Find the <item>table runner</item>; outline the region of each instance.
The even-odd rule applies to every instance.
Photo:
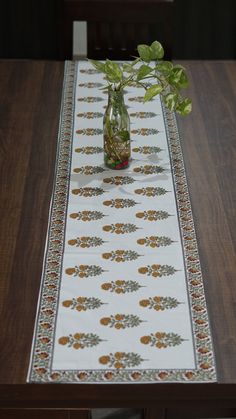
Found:
[[[163,107],[159,96],[144,104],[142,100],[143,90],[135,87],[128,87],[125,97],[131,119],[132,161],[128,169],[120,171],[109,170],[103,164],[103,148],[102,119],[107,98],[101,89],[105,82],[102,74],[93,69],[88,62],[66,62],[65,69],[54,186],[51,203],[40,293],[28,377],[28,382],[107,383],[197,382],[215,381],[216,377],[213,351],[196,239],[182,155],[175,115]]]

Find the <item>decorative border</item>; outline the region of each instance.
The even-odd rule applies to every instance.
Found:
[[[34,341],[31,356],[31,363],[28,374],[28,382],[37,382],[90,383],[138,383],[169,382],[209,382],[216,381],[216,377],[214,357],[203,284],[196,237],[181,147],[175,115],[163,108],[163,113],[169,150],[178,211],[180,231],[183,245],[188,292],[190,304],[197,369],[182,370],[178,369],[148,370],[135,369],[117,370],[73,370],[67,371],[51,370],[54,342],[54,328],[56,319],[61,278],[61,265],[64,247],[64,235],[66,224],[66,214],[70,173],[70,165],[72,149],[74,104],[74,99],[77,76],[77,64],[73,62],[66,62],[65,67],[64,83],[63,90],[55,178],[51,210],[49,219],[47,247],[45,251],[44,270],[42,276],[42,285],[39,300],[38,313],[35,326]]]

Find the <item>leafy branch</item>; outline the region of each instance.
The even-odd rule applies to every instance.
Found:
[[[125,63],[121,65],[108,59],[104,62],[93,60],[89,60],[96,69],[104,74],[108,84],[105,89],[119,91],[130,85],[136,85],[145,88],[144,102],[149,101],[154,97],[160,94],[167,108],[171,111],[175,111],[184,116],[190,113],[192,109],[192,103],[190,99],[181,95],[180,91],[188,86],[188,79],[185,68],[180,64],[175,65],[169,61],[163,60],[164,54],[164,50],[162,46],[158,41],[154,41],[150,46],[142,44],[137,46],[138,56],[130,63]]]

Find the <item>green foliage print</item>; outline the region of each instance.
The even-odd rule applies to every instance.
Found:
[[[76,148],[75,151],[77,153],[84,154],[88,155],[99,154],[103,152],[103,148],[101,147],[89,146],[85,146],[87,147]]]
[[[161,211],[152,210],[149,210],[145,211],[136,213],[136,216],[137,218],[149,221],[154,221],[167,219],[170,215],[168,212],[160,210]]]
[[[135,225],[130,223],[117,223],[115,224],[107,225],[103,226],[103,230],[110,233],[121,234],[131,233],[136,231],[139,228]]]
[[[83,187],[85,188],[74,189],[72,190],[72,194],[81,196],[86,197],[100,196],[101,195],[106,192],[102,188],[96,187]]]
[[[144,154],[144,155],[155,154],[161,152],[162,150],[160,147],[156,146],[143,146],[141,147],[135,147],[131,150],[135,153]]]
[[[132,352],[127,353],[123,352],[115,352],[114,354],[112,353],[107,354],[109,355],[104,355],[99,358],[99,363],[107,367],[108,368],[114,368],[118,369],[136,367],[140,365],[144,360],[145,359],[142,359],[140,355]]]
[[[163,167],[154,165],[146,165],[144,166],[134,167],[133,171],[136,173],[143,174],[147,174],[145,175],[152,174],[157,174],[162,173],[166,170]]]
[[[105,326],[109,326],[110,328],[114,328],[118,330],[129,328],[137,327],[138,326],[143,322],[137,315],[129,314],[114,314],[116,315],[111,315],[108,317],[103,317],[100,321],[101,324]]]
[[[72,213],[70,214],[70,218],[83,221],[95,221],[101,219],[106,216],[102,213],[103,212],[97,211],[83,210],[85,211],[80,211],[76,213]]]
[[[79,238],[69,240],[68,243],[69,245],[84,248],[96,247],[100,246],[105,243],[102,239],[98,237],[85,236],[83,237],[77,237]]]
[[[163,311],[167,309],[172,309],[177,307],[180,303],[176,298],[170,297],[154,296],[156,297],[150,297],[146,299],[143,299],[139,301],[139,304],[141,307],[145,307],[149,309],[153,309],[157,311]]]
[[[95,265],[80,265],[78,266],[70,267],[65,270],[65,273],[68,275],[73,275],[74,277],[85,278],[101,275],[104,271],[105,272],[102,268],[102,267]]]
[[[117,198],[115,199],[111,199],[103,202],[103,205],[108,206],[112,208],[120,209],[121,208],[127,208],[132,207],[138,204],[137,202],[136,202],[132,199],[127,199]]]
[[[137,189],[134,191],[136,194],[145,196],[149,197],[160,196],[165,195],[168,191],[166,189],[159,187],[147,187],[145,188]]]
[[[158,348],[159,349],[170,347],[173,347],[181,344],[184,340],[181,336],[175,333],[172,333],[160,332],[159,331],[154,334],[152,332],[150,335],[142,336],[139,341],[143,344]]]
[[[140,256],[137,252],[130,250],[117,250],[106,253],[103,253],[101,258],[117,262],[125,262],[135,260]]]
[[[75,309],[80,312],[83,311],[92,310],[101,307],[103,304],[99,298],[91,297],[85,297],[79,296],[79,297],[68,300],[63,301],[62,304],[64,307],[69,308],[73,310]]]
[[[167,246],[173,243],[173,242],[170,238],[163,236],[149,236],[151,237],[142,238],[137,240],[137,243],[141,245],[145,245],[147,248],[148,246],[154,248],[163,246]]]
[[[67,336],[63,336],[58,339],[58,343],[61,345],[68,346],[69,348],[73,348],[77,350],[80,349],[84,349],[84,348],[97,346],[102,340],[99,336],[93,333],[76,333],[73,335],[71,334]]]
[[[129,281],[121,280],[115,280],[117,281],[113,281],[105,283],[102,284],[101,287],[103,290],[113,292],[117,294],[123,294],[137,291],[142,287],[137,281],[127,280]]]
[[[140,274],[144,274],[148,276],[152,276],[155,278],[160,277],[173,275],[176,271],[177,272],[175,268],[169,265],[151,264],[153,265],[149,265],[142,267],[139,268],[138,271]]]
[[[76,168],[73,170],[75,174],[76,173],[86,175],[91,175],[104,172],[106,170],[103,167],[99,166],[83,166],[85,167]]]

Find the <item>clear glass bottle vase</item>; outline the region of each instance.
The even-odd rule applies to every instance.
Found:
[[[130,133],[130,119],[124,100],[124,90],[119,90],[117,91],[110,88],[108,92],[108,104],[104,115],[103,124],[104,146],[104,160],[107,167],[117,170],[123,169],[129,166],[131,156]]]

